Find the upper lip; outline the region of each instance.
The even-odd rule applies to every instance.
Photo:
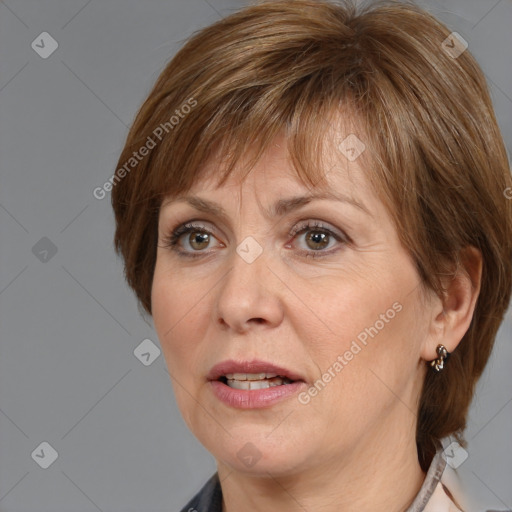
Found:
[[[229,360],[225,360],[213,366],[210,370],[207,376],[208,381],[217,380],[227,374],[238,373],[274,373],[280,376],[288,378],[293,381],[306,381],[299,373],[287,369],[281,366],[261,360],[241,361]]]

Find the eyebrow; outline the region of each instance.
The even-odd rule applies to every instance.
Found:
[[[361,210],[373,218],[372,214],[364,204],[356,199],[341,193],[330,191],[324,191],[315,193],[278,200],[271,208],[270,211],[266,211],[267,216],[272,217],[279,217],[302,207],[315,200],[327,199],[347,203]],[[218,216],[222,218],[227,218],[228,216],[226,211],[223,207],[216,203],[196,196],[180,196],[163,202],[162,207],[180,202],[184,202],[201,212]]]

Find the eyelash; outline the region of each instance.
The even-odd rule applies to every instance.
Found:
[[[205,251],[197,251],[191,252],[182,250],[177,247],[179,239],[185,234],[196,231],[215,237],[212,232],[201,225],[190,222],[180,225],[172,231],[170,235],[165,238],[163,248],[169,248],[174,251],[180,256],[188,258],[195,258],[204,256]],[[327,234],[332,237],[337,241],[346,244],[351,242],[351,238],[344,234],[341,236],[334,232],[317,221],[306,221],[291,229],[287,236],[294,237],[308,231],[318,231]],[[307,258],[319,258],[328,256],[337,251],[332,249],[327,251],[317,250],[319,251],[309,250],[311,251],[300,250],[299,252]]]

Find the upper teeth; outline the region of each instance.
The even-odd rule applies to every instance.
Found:
[[[292,383],[292,381],[285,377],[281,378],[273,374],[260,373],[262,374],[228,374],[226,382],[227,386],[235,389],[244,390],[256,390],[265,389],[270,387],[286,385]],[[237,378],[237,376],[244,377],[241,379]]]
[[[261,380],[267,378],[273,378],[278,376],[274,373],[256,373],[252,374],[248,373],[233,373],[231,374],[226,374],[225,377],[231,380],[252,380],[250,381]]]

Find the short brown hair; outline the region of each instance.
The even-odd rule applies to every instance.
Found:
[[[420,399],[416,437],[421,468],[426,469],[441,438],[454,434],[464,446],[462,435],[476,382],[485,366],[510,299],[512,287],[512,201],[504,197],[511,184],[509,164],[483,74],[468,50],[457,56],[445,50],[450,31],[430,14],[411,3],[387,1],[357,6],[349,2],[336,4],[327,1],[279,0],[255,4],[229,16],[195,34],[164,69],[136,117],[118,162],[118,179],[112,188],[112,203],[116,219],[115,248],[124,260],[126,279],[145,311],[151,315],[151,289],[156,257],[158,214],[163,197],[185,193],[199,178],[204,165],[216,155],[223,157],[228,165],[220,180],[221,185],[249,148],[257,148],[255,162],[280,131],[286,132],[290,154],[299,177],[314,186],[322,179],[318,157],[327,128],[340,107],[349,106],[366,145],[366,173],[394,219],[402,244],[411,253],[424,286],[442,296],[442,278],[459,267],[461,250],[471,244],[484,255],[481,288],[471,325],[450,359],[449,369],[438,374],[428,372]],[[151,140],[157,145],[131,169],[125,168],[133,153]]]

